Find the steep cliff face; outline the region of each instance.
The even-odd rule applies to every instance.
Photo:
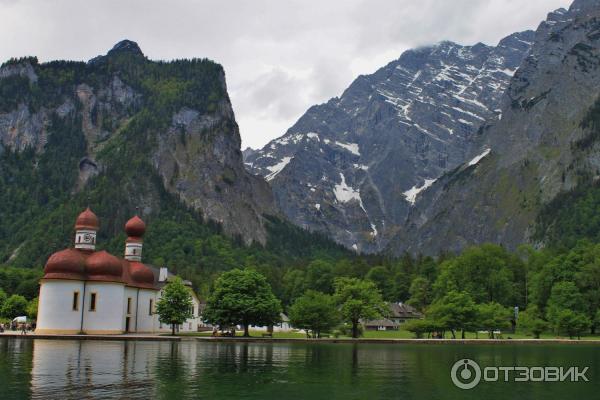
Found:
[[[164,185],[171,191],[178,194],[188,204],[197,209],[202,210],[205,215],[222,224],[229,234],[240,234],[243,238],[265,243],[266,235],[262,222],[263,214],[277,215],[274,205],[271,189],[262,178],[251,175],[243,168],[238,129],[234,119],[232,107],[228,100],[218,102],[215,113],[211,115],[203,115],[193,109],[185,108],[173,115],[171,125],[158,135],[158,145],[152,157],[153,164],[162,178]]]
[[[340,97],[310,108],[286,134],[257,151],[246,151],[245,162],[249,171],[262,176],[271,183],[278,206],[288,218],[302,227],[326,233],[340,243],[363,252],[380,251],[404,224],[408,214],[421,192],[439,177],[464,162],[470,151],[471,137],[486,119],[497,117],[501,97],[512,75],[529,50],[534,32],[528,31],[511,35],[501,40],[497,46],[489,46],[479,43],[471,47],[449,42],[407,51],[399,58],[371,75],[358,77]]]
[[[10,253],[33,239],[19,232],[29,229],[20,222],[17,194],[29,190],[19,185],[18,179],[35,181],[38,188],[31,188],[29,209],[45,209],[46,213],[59,212],[65,201],[81,201],[86,197],[111,218],[104,218],[110,228],[120,232],[121,219],[138,205],[149,219],[166,209],[165,195],[181,199],[185,205],[202,213],[206,219],[219,222],[227,234],[241,237],[245,243],[257,242],[265,243],[267,236],[263,215],[277,215],[270,188],[264,180],[246,172],[243,166],[239,132],[228,96],[222,67],[208,60],[178,60],[171,62],[156,62],[148,60],[134,41],[122,41],[104,56],[96,57],[87,63],[60,61],[41,64],[34,58],[11,60],[0,67],[0,169],[20,168],[20,175],[11,178],[8,173],[0,179],[0,184],[8,197],[0,212],[6,225],[0,232],[3,252]]]
[[[399,233],[389,245],[389,250],[397,254],[406,251],[435,254],[443,250],[459,250],[470,244],[495,242],[513,249],[522,242],[533,241],[532,237],[539,211],[560,193],[582,185],[589,185],[599,178],[600,165],[596,127],[589,122],[600,93],[600,2],[596,0],[576,0],[568,10],[561,9],[549,14],[547,20],[541,23],[535,34],[534,44],[530,53],[516,72],[503,98],[499,118],[489,120],[480,130],[468,162],[439,179],[423,193],[409,217],[405,229]]]

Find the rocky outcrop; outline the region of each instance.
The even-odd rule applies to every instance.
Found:
[[[152,103],[152,110],[162,116],[149,128],[136,134],[144,136],[144,157],[161,179],[166,190],[176,195],[188,206],[200,211],[206,218],[221,222],[225,233],[242,237],[246,243],[257,242],[266,243],[267,235],[263,214],[277,215],[270,187],[263,179],[249,174],[243,166],[239,132],[227,93],[224,74],[221,67],[207,60],[177,61],[175,72],[187,67],[185,78],[164,76],[169,67],[168,63],[155,63],[147,59],[135,42],[125,40],[117,44],[105,55],[96,57],[87,63],[57,62],[50,64],[38,64],[35,59],[12,60],[0,69],[0,84],[4,83],[19,101],[14,109],[0,110],[0,152],[4,147],[19,152],[32,147],[39,156],[48,150],[48,126],[52,123],[64,124],[60,130],[68,130],[74,138],[80,137],[84,143],[83,155],[73,167],[79,173],[71,190],[74,195],[86,188],[91,179],[108,170],[115,174],[115,156],[110,153],[139,142],[139,138],[123,138],[131,122],[148,121],[148,104]],[[208,97],[208,93],[187,94],[190,105],[160,90],[178,90],[186,84],[220,88],[212,96],[222,96],[214,109],[202,109],[193,105],[193,97],[201,98]],[[125,180],[123,190],[137,189],[136,195],[144,207],[143,212],[158,212],[160,196],[156,190],[150,191],[152,176],[146,176],[144,182]],[[67,78],[61,87],[54,80],[45,93],[35,86],[44,69],[50,80],[62,73]],[[176,102],[183,105],[178,109],[166,111],[153,103],[160,96],[164,96],[165,107]],[[161,73],[163,78],[157,83],[153,81],[154,76],[138,77],[136,71],[149,70]],[[214,79],[219,82],[210,82],[215,71],[221,71]],[[17,79],[28,78],[29,84],[23,84]],[[130,171],[120,171],[117,175],[125,175]],[[202,75],[202,71],[212,75],[208,78]]]
[[[0,113],[0,145],[16,151],[22,151],[27,148],[33,148],[38,152],[42,151],[47,140],[46,130],[46,126],[48,119],[47,112],[44,110],[32,113],[26,104],[19,104],[18,108],[5,113]]]
[[[371,75],[358,77],[340,97],[310,108],[287,133],[256,152],[245,151],[246,166],[251,172],[263,176],[271,184],[277,204],[289,219],[307,229],[324,232],[340,243],[362,252],[375,252],[383,249],[391,237],[404,227],[407,216],[423,190],[444,174],[464,162],[470,152],[471,138],[488,118],[498,118],[500,100],[513,74],[529,50],[534,32],[528,31],[511,35],[501,40],[496,47],[479,43],[472,46],[464,46],[451,42],[442,42],[436,45],[407,51],[399,58]]]
[[[18,62],[15,60],[4,65],[0,69],[0,79],[7,78],[12,76],[16,76],[25,77],[29,79],[30,83],[37,83],[38,77],[29,59],[25,59]]]
[[[405,251],[433,254],[446,250],[457,251],[468,245],[489,242],[498,243],[513,249],[521,243],[530,241],[536,217],[542,207],[562,191],[569,190],[581,182],[581,177],[597,175],[600,165],[597,155],[600,147],[597,141],[590,137],[590,129],[583,121],[598,99],[600,80],[600,0],[576,0],[568,10],[561,9],[549,14],[547,20],[541,23],[536,32],[532,50],[513,77],[500,106],[500,118],[489,120],[481,129],[468,162],[440,178],[426,191],[409,216],[406,226],[389,244],[389,250],[397,254]]]
[[[249,242],[253,240],[265,243],[267,238],[262,221],[263,214],[276,215],[270,188],[263,179],[251,175],[243,168],[240,147],[240,136],[231,105],[227,99],[220,103],[217,111],[211,115],[204,115],[192,109],[184,108],[173,116],[171,126],[159,136],[157,149],[153,157],[153,163],[163,180],[164,185],[171,191],[179,194],[184,201],[202,212],[208,217],[223,224],[225,231],[231,234],[239,234]]]

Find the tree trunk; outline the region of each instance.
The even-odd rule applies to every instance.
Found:
[[[176,335],[175,334],[175,325],[174,323],[170,324],[172,325],[172,336]]]
[[[244,337],[248,337],[250,336],[249,333],[249,326],[248,324],[244,324]]]
[[[358,321],[354,320],[352,322],[352,337],[354,338],[358,338]]]
[[[463,328],[461,335],[461,339],[465,339],[465,331]]]
[[[452,339],[456,339],[455,330],[453,329],[451,329]]]

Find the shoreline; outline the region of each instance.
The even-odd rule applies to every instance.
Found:
[[[227,342],[244,343],[283,343],[346,344],[350,343],[359,344],[420,344],[424,345],[467,344],[499,344],[503,345],[514,344],[589,344],[600,345],[600,339],[591,339],[587,340],[573,339],[469,339],[388,339],[384,338],[380,339],[364,338],[353,339],[351,338],[326,338],[318,339],[296,338],[270,338],[248,337],[250,338],[238,337],[233,338],[227,337],[195,337],[195,340],[202,342],[208,342],[223,343]]]
[[[130,334],[102,335],[94,334],[72,334],[68,335],[60,334],[41,334],[29,333],[24,335],[19,332],[11,333],[4,333],[0,334],[0,339],[4,337],[12,338],[31,339],[72,340],[93,340],[104,341],[108,340],[117,341],[181,341],[183,337],[177,336],[144,335]]]
[[[384,338],[380,339],[368,338],[325,338],[319,339],[297,338],[273,338],[251,337],[247,338],[241,337],[211,337],[127,334],[115,335],[71,335],[49,334],[37,334],[31,333],[24,335],[18,332],[0,333],[0,338],[22,339],[67,340],[130,341],[168,341],[172,342],[193,341],[207,343],[231,343],[298,344],[396,344],[443,345],[506,345],[515,344],[519,345],[528,344],[560,344],[579,345],[583,344],[600,345],[600,339],[531,339],[415,339],[411,338],[395,339]]]

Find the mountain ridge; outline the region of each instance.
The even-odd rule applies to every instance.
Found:
[[[524,31],[504,37],[496,47],[479,43],[472,46],[462,46],[449,41],[409,50],[371,75],[361,75],[340,95],[320,105],[312,106],[283,136],[270,142],[262,149],[245,153],[245,165],[248,170],[266,178],[273,188],[276,203],[287,217],[301,227],[326,233],[335,240],[358,251],[375,252],[382,250],[402,224],[423,187],[465,160],[470,145],[469,140],[486,118],[495,116],[498,97],[529,47],[534,32]]]
[[[399,255],[404,251],[436,254],[442,251],[459,251],[467,246],[484,242],[495,242],[513,250],[522,243],[544,244],[543,234],[534,235],[539,215],[558,195],[575,189],[592,185],[598,170],[597,156],[598,144],[595,140],[594,127],[585,122],[593,111],[598,98],[600,47],[597,40],[600,30],[600,1],[576,0],[568,10],[560,9],[549,14],[536,30],[534,46],[513,78],[502,100],[502,118],[496,121],[490,120],[483,126],[473,153],[486,150],[488,154],[473,165],[463,165],[446,175],[427,190],[407,220],[407,230],[398,233],[388,246],[389,251]]]

